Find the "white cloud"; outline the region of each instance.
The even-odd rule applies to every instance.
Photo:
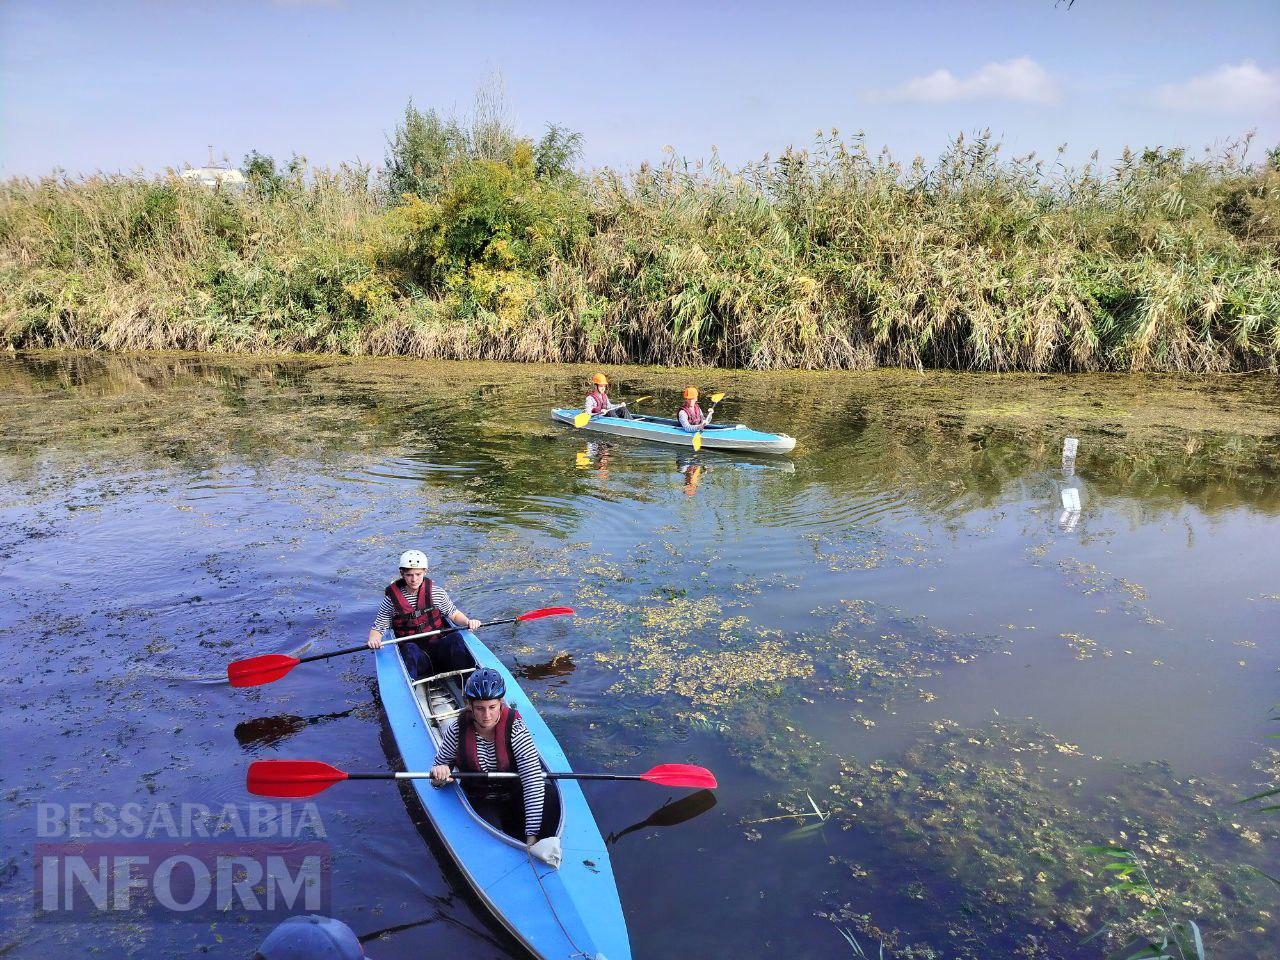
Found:
[[[1246,60],[1237,65],[1224,65],[1210,72],[1193,77],[1184,82],[1164,85],[1155,90],[1155,99],[1160,105],[1173,109],[1225,112],[1255,111],[1280,106],[1280,69],[1263,70],[1252,60]]]
[[[1020,57],[1009,61],[988,63],[968,77],[958,78],[947,69],[940,69],[930,74],[914,78],[897,87],[872,93],[873,99],[930,103],[941,103],[965,100],[1002,100],[1033,103],[1049,103],[1058,100],[1057,85],[1044,68],[1028,57]]]

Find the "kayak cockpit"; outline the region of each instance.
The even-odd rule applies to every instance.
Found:
[[[463,690],[466,679],[478,667],[470,667],[410,681],[411,690],[435,747],[438,750],[445,731],[456,723],[466,708]],[[547,778],[544,793],[541,839],[553,836],[560,837],[563,832],[563,806],[557,781]],[[501,824],[481,814],[461,784],[455,783],[451,789],[456,790],[463,807],[472,818],[498,840],[525,848],[525,839],[523,833],[518,836],[503,830]],[[515,822],[523,822],[523,809],[518,790],[512,792],[517,815],[511,818]]]
[[[679,419],[647,415],[633,414],[628,419],[634,422],[648,423],[680,428]],[[702,432],[732,429],[736,428],[734,424],[723,424],[711,423],[702,425]]]

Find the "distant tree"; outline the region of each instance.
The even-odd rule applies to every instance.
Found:
[[[277,169],[274,158],[252,149],[243,159],[242,170],[252,189],[261,196],[272,196],[284,187],[284,175]]]
[[[450,167],[459,160],[470,156],[470,146],[468,134],[455,119],[443,119],[435,110],[419,111],[410,99],[403,118],[387,141],[384,175],[386,190],[394,203],[408,193],[429,200],[437,196],[445,185]]]
[[[549,124],[546,132],[534,149],[535,176],[543,180],[558,181],[573,175],[573,165],[581,157],[582,134],[555,124]]]

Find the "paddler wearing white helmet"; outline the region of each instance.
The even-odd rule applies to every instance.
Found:
[[[397,637],[448,629],[451,625],[474,630],[483,626],[480,620],[470,618],[455,605],[446,591],[427,577],[428,559],[423,551],[411,549],[400,554],[399,577],[385,589],[382,602],[368,637],[368,646],[376,650],[383,645],[382,636],[389,627]],[[410,672],[416,680],[434,673],[447,672],[475,666],[459,632],[451,631],[417,641],[405,641],[399,645]]]

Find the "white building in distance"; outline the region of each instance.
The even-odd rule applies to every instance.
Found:
[[[194,168],[182,171],[178,175],[183,181],[194,184],[199,184],[212,189],[220,188],[237,190],[247,187],[247,180],[241,171],[237,169],[211,166],[200,168]]]

